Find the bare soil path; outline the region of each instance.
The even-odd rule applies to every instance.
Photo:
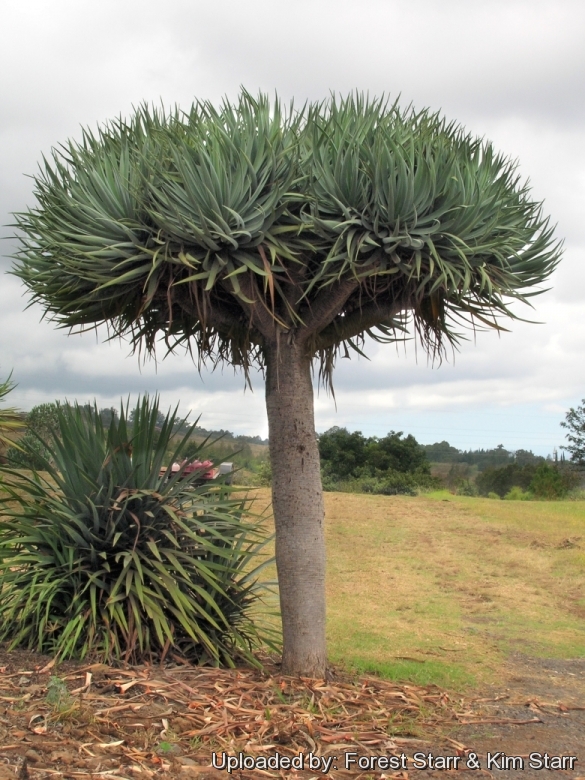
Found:
[[[514,778],[525,780],[548,777],[569,778],[585,777],[585,659],[570,660],[533,658],[516,654],[505,663],[503,679],[469,700],[470,721],[477,722],[455,727],[449,735],[477,754],[484,769],[488,766],[487,756],[503,752],[507,756],[520,757],[522,761],[507,761],[502,755],[496,758],[489,774],[495,778]],[[546,768],[544,754],[551,756],[573,756],[578,760],[565,762],[567,766],[573,763],[573,770],[561,771]],[[459,772],[458,777],[479,777],[478,771]],[[530,755],[534,753],[540,754],[542,758],[535,759],[531,768]],[[510,768],[498,770],[497,766],[505,767],[507,762]],[[425,772],[421,772],[419,777],[430,776]],[[511,769],[515,765],[523,769]],[[503,722],[507,720],[519,723]]]

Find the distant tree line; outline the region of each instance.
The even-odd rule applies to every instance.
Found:
[[[215,439],[221,438],[227,440],[249,444],[268,445],[268,439],[264,439],[258,435],[254,436],[239,434],[235,434],[225,429],[207,429],[197,425],[194,430],[194,435],[208,437]],[[188,421],[182,421],[176,431],[185,433],[189,427]]]
[[[524,449],[509,451],[501,444],[491,449],[461,450],[444,441],[428,445],[420,445],[414,436],[392,431],[384,437],[366,437],[359,431],[351,432],[336,425],[318,436],[323,482],[326,490],[345,490],[387,494],[415,494],[419,488],[439,487],[441,481],[431,476],[431,464],[452,464],[451,470],[443,478],[450,489],[463,494],[505,497],[516,491],[515,497],[561,498],[583,481],[583,467],[585,463],[585,398],[580,406],[569,410],[562,425],[569,430],[567,450],[571,456],[571,463],[565,461],[564,455],[552,461]],[[268,441],[258,436],[237,435],[224,429],[212,430],[197,425],[193,433],[198,438],[202,437],[212,439],[208,452],[215,462],[230,459],[239,467],[255,472],[258,484],[271,484],[271,471],[268,456],[253,454],[250,444],[266,445]],[[14,467],[41,469],[48,454],[42,443],[58,426],[57,403],[43,403],[24,415],[25,431],[21,438],[27,443],[26,452],[12,446],[5,455]],[[99,415],[105,427],[119,420],[119,411],[113,407],[99,409]],[[189,457],[196,454],[200,445],[195,440],[188,444],[185,453]],[[179,420],[175,428],[177,434],[184,433],[189,429],[186,420]],[[156,424],[161,427],[166,415],[159,411]],[[93,407],[87,403],[83,408],[93,412]],[[130,412],[129,421],[132,425],[134,412]]]
[[[539,464],[529,464],[521,465],[514,463],[498,468],[489,468],[477,475],[475,485],[479,494],[485,496],[494,494],[502,498],[509,496],[517,498],[528,497],[547,500],[563,498],[580,483],[581,477],[579,472],[563,463],[549,463],[543,459]],[[509,494],[515,489],[524,492],[527,496]]]
[[[571,462],[567,462],[563,453],[559,459],[555,451],[554,458],[535,455],[532,451],[523,449],[508,451],[500,444],[496,448],[462,451],[452,446],[446,441],[422,446],[431,464],[450,463],[452,468],[443,477],[448,488],[460,494],[489,496],[503,498],[532,498],[549,500],[562,498],[584,481],[584,475],[581,468],[585,462],[585,401],[577,410],[571,409],[563,426],[572,432],[567,437],[571,445],[564,448],[571,453]]]
[[[514,464],[519,466],[534,465],[545,462],[545,458],[534,454],[528,450],[521,449],[514,451],[507,451],[501,443],[495,448],[463,451],[451,446],[446,440],[429,445],[422,445],[430,463],[464,463],[477,466],[478,471],[483,471],[488,468],[496,468]]]

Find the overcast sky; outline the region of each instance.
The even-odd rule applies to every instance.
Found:
[[[12,213],[33,205],[31,178],[44,154],[81,130],[118,115],[128,116],[141,101],[189,106],[194,97],[216,100],[236,96],[241,84],[253,93],[266,90],[300,102],[355,90],[400,97],[403,104],[440,110],[518,161],[521,175],[528,179],[565,242],[565,256],[546,293],[535,299],[535,309],[516,312],[542,324],[511,323],[512,332],[501,335],[479,333],[448,363],[433,368],[412,345],[401,348],[370,346],[371,361],[341,361],[335,374],[336,402],[322,391],[316,399],[317,430],[336,424],[380,436],[393,429],[412,433],[424,444],[445,439],[459,448],[503,446],[547,454],[564,442],[560,420],[585,394],[585,3],[581,0],[293,0],[115,0],[24,0],[5,4],[0,35],[0,223],[9,226]],[[13,276],[2,274],[0,292],[0,381],[13,369],[13,403],[24,409],[53,399],[96,399],[100,406],[118,404],[121,396],[159,390],[164,406],[180,402],[182,412],[202,413],[201,425],[266,436],[262,378],[254,380],[254,392],[245,391],[242,377],[229,369],[200,377],[187,356],[173,356],[157,364],[140,365],[124,343],[103,343],[102,335],[69,336],[41,318],[40,307],[26,308],[26,292]],[[12,228],[4,227],[2,271],[11,267]]]

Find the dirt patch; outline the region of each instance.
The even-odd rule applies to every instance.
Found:
[[[518,759],[511,760],[501,755],[496,757],[490,773],[493,777],[531,780],[548,776],[575,778],[585,776],[585,659],[538,659],[516,654],[506,662],[502,682],[491,686],[467,701],[469,723],[456,727],[450,734],[478,754],[483,769],[488,767],[487,755],[500,754]],[[568,768],[573,763],[573,769],[564,771],[548,768],[545,753],[549,756],[574,756],[578,760],[564,762]],[[477,777],[476,772],[463,772],[460,777]],[[531,768],[530,755],[535,753],[541,756],[533,759]],[[549,766],[560,763],[549,759]]]

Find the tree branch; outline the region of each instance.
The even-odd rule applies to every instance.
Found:
[[[250,341],[255,344],[261,344],[262,340],[261,336],[250,324],[248,319],[242,311],[242,317],[238,317],[229,307],[217,299],[213,301],[205,300],[205,314],[201,321],[206,328],[212,328],[224,337],[231,338],[235,336],[237,331],[242,329],[248,327],[250,332]],[[176,301],[181,307],[191,315],[200,317],[201,313],[194,302],[181,298]]]
[[[359,286],[359,280],[352,278],[336,282],[320,291],[313,300],[307,303],[305,310],[301,312],[301,318],[304,324],[299,328],[300,338],[306,339],[330,325],[350,296]]]
[[[348,339],[352,338],[377,325],[390,325],[397,314],[410,308],[406,302],[396,301],[389,303],[381,303],[377,301],[372,301],[366,305],[357,309],[346,315],[339,316],[317,334],[315,340],[315,351],[325,349]]]
[[[248,318],[251,329],[255,328],[267,339],[274,339],[276,330],[277,324],[262,298],[258,293],[257,285],[252,273],[248,272],[243,274],[239,278],[239,285],[243,295],[254,303],[251,304],[247,303],[226,287],[224,289],[232,295]]]

